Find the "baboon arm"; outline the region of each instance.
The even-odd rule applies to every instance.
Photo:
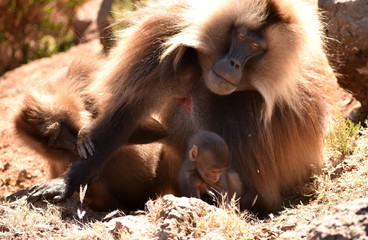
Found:
[[[161,43],[150,39],[135,38],[131,41],[126,42],[127,46],[123,55],[124,59],[117,69],[113,69],[106,73],[107,80],[106,85],[117,89],[111,89],[112,95],[107,102],[110,109],[98,119],[91,129],[89,136],[92,140],[96,150],[93,155],[84,160],[78,161],[72,164],[64,176],[67,188],[67,192],[66,196],[70,195],[77,189],[79,185],[87,183],[97,175],[100,171],[110,155],[115,152],[118,148],[129,143],[129,138],[140,122],[142,122],[169,97],[174,95],[177,91],[183,87],[179,84],[174,84],[178,80],[172,78],[172,63],[169,57],[164,61],[159,60],[159,55],[152,54],[153,50],[160,49]],[[170,29],[173,19],[162,19],[149,21],[141,26],[141,30],[146,32],[153,39],[160,39],[167,35],[174,34]],[[167,23],[168,26],[164,32],[162,30]],[[131,54],[134,52],[141,57]],[[131,64],[124,65],[126,62]]]
[[[120,147],[129,143],[129,138],[140,122],[156,109],[170,96],[174,95],[178,88],[182,88],[180,84],[174,85],[177,80],[172,79],[172,62],[169,56],[165,61],[160,61],[160,53],[156,51],[161,48],[162,42],[157,40],[175,34],[174,23],[177,19],[170,17],[155,18],[148,20],[141,25],[137,33],[132,33],[131,37],[122,44],[117,46],[112,53],[113,57],[110,60],[114,62],[114,67],[106,67],[107,71],[102,74],[102,79],[105,87],[108,87],[111,94],[104,103],[107,111],[99,117],[93,125],[87,130],[86,139],[92,139],[95,151],[92,156],[87,156],[87,158],[72,163],[62,178],[65,184],[58,184],[57,189],[53,188],[52,194],[48,198],[66,199],[76,191],[81,184],[85,184],[97,177],[111,154],[112,154]],[[141,38],[141,32],[144,32],[148,38]],[[52,183],[45,188],[51,188]],[[37,190],[32,194],[38,194]]]
[[[120,109],[109,115],[104,116],[100,119],[97,122],[90,133],[97,151],[92,156],[88,156],[88,158],[77,161],[70,165],[67,171],[63,176],[66,183],[65,193],[63,193],[63,197],[69,197],[74,191],[78,189],[79,185],[88,183],[100,174],[104,164],[108,159],[110,155],[123,145],[127,144],[130,136],[140,120],[144,115],[145,111],[142,111],[133,104],[127,104]],[[139,104],[145,104],[144,102]]]

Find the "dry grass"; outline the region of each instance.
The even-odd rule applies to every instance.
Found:
[[[225,239],[255,239],[254,231],[256,227],[254,226],[259,222],[257,218],[251,214],[246,211],[240,212],[237,200],[233,199],[229,202],[222,201],[218,202],[218,207],[217,211],[206,214],[201,218],[197,222],[197,227],[193,233],[193,237],[197,238],[207,236],[211,239],[211,237],[216,236],[221,236]]]
[[[190,220],[183,220],[180,224],[185,226],[187,239],[305,239],[311,225],[320,219],[338,204],[368,196],[368,161],[366,161],[368,153],[368,140],[367,129],[361,129],[359,138],[355,133],[352,135],[355,139],[350,153],[341,154],[330,146],[326,150],[326,154],[329,158],[324,169],[306,189],[314,189],[315,195],[309,203],[301,203],[285,209],[276,215],[271,214],[263,220],[259,220],[254,216],[246,212],[240,212],[237,203],[234,199],[229,203],[219,201],[218,206],[215,210],[204,210]],[[151,202],[147,210],[140,213],[130,225],[111,228],[103,218],[106,213],[93,216],[93,212],[89,211],[84,205],[82,208],[78,199],[62,206],[47,204],[42,207],[35,207],[25,203],[24,199],[11,203],[0,203],[0,239],[127,239],[159,239],[159,232],[165,222],[162,215],[162,205]],[[128,220],[134,217],[128,216]]]
[[[0,237],[2,239],[41,239],[48,236],[51,231],[54,236],[65,237],[68,232],[66,227],[67,223],[63,222],[61,218],[61,213],[58,208],[52,205],[47,206],[46,208],[38,209],[24,203],[24,201],[19,201],[12,203],[2,203],[0,207],[0,230],[1,228]]]

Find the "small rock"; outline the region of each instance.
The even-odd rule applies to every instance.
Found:
[[[129,215],[127,216],[126,216],[115,218],[103,224],[108,228],[109,233],[113,235],[114,237],[119,238],[121,234],[122,233],[126,233],[130,235],[131,239],[139,239],[139,236],[147,236],[153,227],[146,216],[142,215],[135,216]]]

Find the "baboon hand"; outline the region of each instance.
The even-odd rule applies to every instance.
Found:
[[[5,200],[6,201],[12,202],[17,200],[18,199],[22,198],[26,196],[28,197],[29,191],[29,189],[22,189],[4,198],[2,198],[1,197],[0,202]]]
[[[85,132],[83,128],[79,131],[77,142],[77,149],[80,156],[81,157],[87,160],[88,154],[92,156],[93,156],[95,151],[95,147],[91,139],[86,131]]]
[[[29,189],[27,201],[31,203],[44,199],[50,200],[54,202],[59,202],[66,199],[72,195],[74,193],[67,190],[67,185],[64,179],[62,178],[56,178],[36,185]]]

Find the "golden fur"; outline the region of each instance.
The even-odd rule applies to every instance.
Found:
[[[96,93],[86,91],[94,80],[98,67],[102,64],[102,59],[90,58],[83,61],[74,61],[68,69],[62,69],[57,77],[46,76],[37,83],[33,83],[25,94],[23,102],[15,118],[15,129],[20,139],[39,153],[48,161],[50,169],[50,178],[56,178],[61,177],[70,164],[80,159],[75,147],[78,133],[83,127],[91,125],[94,120],[104,110],[99,108]],[[156,196],[152,192],[153,187],[152,183],[156,176],[156,171],[159,160],[162,143],[152,143],[149,133],[153,132],[153,139],[162,138],[165,134],[161,128],[155,129],[156,125],[147,125],[142,126],[136,132],[132,141],[142,142],[151,144],[123,146],[110,156],[99,177],[91,182],[88,186],[86,201],[90,207],[96,210],[107,210],[117,208],[128,211],[132,209],[143,207],[146,198]],[[125,202],[125,194],[130,195],[129,199]],[[129,171],[133,174],[123,174]],[[141,186],[136,189],[135,184]]]
[[[121,38],[112,50],[108,60],[102,64],[94,82],[86,87],[86,92],[93,93],[102,109],[106,109],[87,129],[97,148],[96,152],[101,154],[88,158],[85,162],[70,168],[65,177],[68,186],[77,186],[81,178],[85,181],[92,175],[93,167],[81,167],[90,163],[100,166],[114,150],[106,150],[107,138],[117,146],[124,145],[135,126],[154,112],[160,112],[160,119],[169,132],[169,136],[164,145],[157,171],[157,193],[167,192],[163,186],[169,184],[168,188],[176,189],[176,177],[185,153],[187,140],[197,129],[202,128],[219,134],[228,144],[231,155],[231,168],[239,174],[243,187],[242,208],[249,208],[254,199],[258,199],[256,204],[263,209],[274,209],[280,206],[283,195],[289,193],[307,179],[313,171],[318,170],[322,164],[323,136],[328,116],[331,112],[332,96],[336,86],[336,80],[324,53],[323,36],[317,10],[307,5],[301,0],[207,0],[197,1],[162,0],[149,2],[146,6],[128,15],[126,21],[129,27],[121,33]],[[214,63],[228,51],[231,29],[237,27],[255,29],[261,33],[267,44],[264,54],[250,66],[244,68],[241,80],[232,93],[211,83],[208,77]],[[187,115],[173,99],[177,97],[193,97],[193,112]],[[60,189],[60,194],[64,195],[64,189]]]
[[[149,81],[156,82],[155,88],[167,89],[176,88],[170,84],[177,81],[187,82],[184,80],[170,80],[182,75],[181,70],[182,59],[188,49],[194,49],[198,56],[202,77],[198,77],[193,81],[202,81],[213,64],[225,50],[230,27],[240,25],[252,28],[257,28],[265,23],[270,10],[267,6],[271,3],[283,20],[265,27],[264,34],[268,47],[263,57],[251,71],[244,70],[243,80],[236,91],[249,91],[254,90],[260,93],[262,97],[258,102],[259,114],[255,114],[253,118],[256,135],[252,137],[252,141],[243,141],[251,145],[247,151],[234,149],[234,166],[240,168],[242,180],[246,182],[244,191],[245,195],[249,188],[262,198],[263,204],[272,209],[280,204],[282,194],[301,183],[314,171],[321,167],[323,160],[322,156],[323,136],[328,115],[331,111],[331,96],[335,90],[336,80],[328,63],[324,50],[322,29],[316,9],[300,1],[284,0],[254,0],[250,1],[228,0],[209,1],[161,1],[150,3],[147,7],[129,15],[131,27],[122,32],[124,38],[112,52],[110,60],[102,73],[100,82],[104,86],[111,87],[112,97],[107,105],[117,107],[124,103],[112,105],[112,102],[135,101],[142,96],[148,96],[150,102],[154,99],[165,99],[164,90],[151,92],[152,88],[147,87]],[[162,70],[171,67],[175,70],[169,75],[163,76]],[[140,67],[153,68],[144,75],[138,73]],[[179,89],[186,94],[191,91],[189,86],[185,85],[188,89]],[[152,63],[157,57],[161,61],[157,66]],[[121,89],[130,89],[122,93]],[[111,107],[112,113],[117,110]],[[131,63],[130,67],[123,63]],[[195,71],[191,75],[194,80]]]

